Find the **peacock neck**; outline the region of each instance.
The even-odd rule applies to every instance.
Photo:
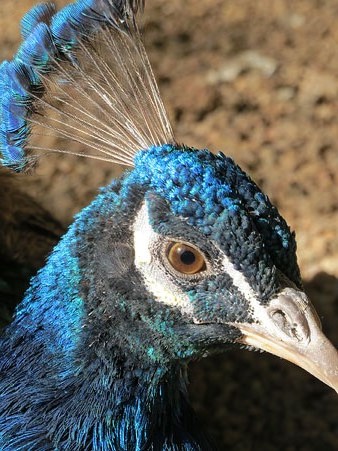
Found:
[[[155,368],[144,370],[125,371],[123,379],[115,381],[114,388],[115,393],[114,426],[113,435],[118,446],[116,449],[127,450],[174,450],[199,451],[212,449],[197,423],[194,413],[189,405],[187,393],[187,367],[179,364],[166,369]]]

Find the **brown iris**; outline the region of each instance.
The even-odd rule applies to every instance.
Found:
[[[187,244],[180,242],[173,242],[168,246],[167,253],[167,257],[172,267],[177,271],[183,274],[192,275],[200,272],[206,269],[206,263],[203,255],[195,248]]]

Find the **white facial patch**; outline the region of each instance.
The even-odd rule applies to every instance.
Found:
[[[231,277],[233,285],[236,287],[249,303],[251,305],[258,301],[258,296],[248,282],[245,276],[241,272],[237,270],[227,256],[224,256],[223,261],[223,268],[226,273]]]
[[[229,259],[227,256],[224,256],[223,261],[223,266],[224,270],[231,278],[233,284],[246,299],[250,307],[250,309],[255,320],[261,324],[265,324],[269,317],[266,309],[259,301],[259,297],[258,295],[251,286],[244,275],[234,267],[233,263]]]
[[[135,265],[143,276],[146,288],[153,294],[155,301],[177,308],[189,316],[193,316],[193,309],[188,296],[167,276],[162,262],[160,258],[161,250],[160,248],[163,238],[152,229],[149,218],[147,205],[145,201],[140,209],[138,213],[133,227],[134,237],[135,261]]]

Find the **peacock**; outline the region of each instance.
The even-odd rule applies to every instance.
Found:
[[[267,351],[295,363],[338,391],[338,353],[322,332],[317,314],[304,292],[297,260],[295,235],[268,198],[245,172],[228,156],[179,144],[175,137],[160,96],[135,17],[144,6],[143,0],[78,0],[57,12],[52,3],[36,5],[22,20],[23,42],[12,61],[6,61],[0,66],[1,118],[0,148],[2,164],[17,171],[28,171],[51,152],[70,153],[126,166],[126,171],[101,190],[92,203],[81,211],[49,256],[44,267],[33,277],[10,325],[6,327],[0,339],[0,449],[4,451],[25,450],[127,450],[209,450],[215,447],[204,433],[190,405],[187,392],[187,367],[190,362],[237,346]],[[41,135],[56,136],[50,147],[42,143]]]

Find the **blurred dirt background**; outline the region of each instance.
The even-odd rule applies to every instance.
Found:
[[[258,183],[278,207],[297,234],[299,260],[307,290],[320,314],[327,335],[338,347],[338,26],[338,0],[203,0],[148,0],[144,17],[145,41],[153,66],[179,142],[216,151],[220,150],[233,157]],[[338,399],[334,392],[298,368],[269,355],[235,350],[223,355],[194,364],[191,369],[191,393],[195,407],[206,428],[215,439],[221,450],[300,450],[305,451],[338,450]],[[65,224],[69,223],[73,215],[94,196],[99,186],[109,181],[118,171],[107,164],[75,158],[54,156],[43,160],[34,176],[20,176],[23,187]],[[1,0],[0,27],[0,59],[11,58],[19,40],[19,21],[24,12],[37,2],[33,0]],[[61,0],[55,3],[61,6],[68,2]]]

